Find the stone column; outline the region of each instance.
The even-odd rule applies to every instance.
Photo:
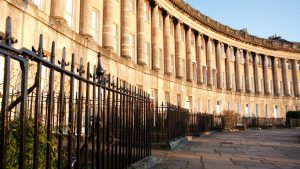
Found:
[[[144,1],[142,0],[140,0],[136,2],[138,2],[137,9],[137,43],[138,54],[137,59],[138,64],[143,65],[147,64],[146,63],[145,48],[145,33],[144,26],[145,28],[144,21]]]
[[[212,60],[211,62],[212,58],[211,59],[212,55],[212,41],[210,37],[209,36],[206,42],[207,43],[206,48],[206,53],[207,69],[207,85],[211,87],[212,87],[213,83],[213,79],[212,64]]]
[[[197,83],[202,84],[203,84],[203,74],[202,69],[201,54],[201,45],[202,47],[201,39],[202,35],[198,34],[196,40],[196,52],[197,68]]]
[[[249,53],[247,50],[245,53],[245,61],[244,65],[245,79],[245,89],[246,87],[245,91],[248,93],[252,92],[251,91],[250,89],[250,85],[249,70]]]
[[[52,0],[51,3],[51,10],[50,12],[51,18],[55,19],[55,20],[64,24],[68,24],[67,23],[65,16],[66,4],[66,0]]]
[[[253,63],[254,61],[254,75],[255,87],[255,91],[258,95],[260,93],[259,88],[259,82],[258,67],[259,55],[255,54],[253,61],[254,59]]]
[[[172,74],[171,65],[171,61],[170,44],[170,17],[166,12],[164,19],[164,26],[163,31],[164,29],[164,73],[168,75],[170,75]]]
[[[86,36],[89,38],[92,38],[92,29],[91,31],[92,23],[92,0],[81,0],[80,3],[80,19],[79,30],[79,34]]]
[[[277,74],[278,70],[277,72],[278,66],[276,60],[278,59],[274,57],[272,59],[272,71],[273,75],[274,87],[274,95],[279,96],[280,94],[280,92],[278,86],[278,72]]]
[[[241,56],[240,51],[241,53],[240,49],[236,48],[235,57],[235,75],[236,87],[236,91],[240,92],[241,90],[240,77],[241,79],[240,74],[240,67],[239,69],[240,62],[240,58]]]
[[[152,69],[157,71],[161,69],[160,67],[161,63],[160,65],[161,60],[159,52],[159,11],[158,7],[156,3],[153,3],[152,18],[151,26],[151,30],[152,34],[151,33],[152,43]]]
[[[112,1],[114,0],[104,0],[103,17],[103,47],[109,49],[113,49],[113,13],[114,11]]]
[[[228,90],[232,90],[231,74],[230,59],[231,61],[231,46],[227,46],[226,51],[226,61],[225,59],[226,65],[226,86]]]
[[[265,94],[270,94],[269,88],[269,84],[268,73],[267,74],[268,70],[268,56],[265,55],[263,61],[263,76],[264,84]]]
[[[122,11],[121,24],[122,28],[121,37],[121,56],[128,59],[132,57],[131,55],[130,40],[130,26],[131,22],[129,17],[130,13],[129,9],[130,1],[128,0],[123,0],[123,4],[121,8],[122,8],[121,13]]]
[[[192,28],[188,27],[186,35],[186,54],[187,58],[186,61],[186,77],[187,81],[192,82],[193,78],[192,73],[192,60],[191,53],[192,55],[191,50],[191,29]]]
[[[283,57],[281,60],[282,68],[282,74],[283,82],[284,94],[285,96],[289,96],[290,95],[289,91],[290,92],[288,89],[287,74],[286,61]]]
[[[297,67],[296,60],[294,59],[291,60],[292,64],[292,71],[293,81],[294,93],[295,97],[298,97],[299,95],[299,87],[298,80],[297,71]]]
[[[219,42],[217,42],[216,53],[216,62],[217,78],[217,86],[218,88],[222,88],[221,83],[222,85],[221,71],[222,73],[221,66],[221,54],[222,56],[221,45],[223,45]]]
[[[179,22],[178,21],[175,27],[175,46],[176,68],[176,77],[181,78],[183,77],[182,62],[182,57],[181,40],[181,23]]]

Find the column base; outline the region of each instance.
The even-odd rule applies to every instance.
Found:
[[[86,39],[90,40],[94,40],[93,36],[89,34],[79,34],[81,35]]]
[[[138,60],[138,64],[142,66],[145,66],[146,64],[146,62],[142,60]]]
[[[131,60],[131,56],[130,55],[126,55],[124,54],[120,56],[122,56],[122,57],[129,60],[130,58]]]
[[[164,72],[164,74],[169,76],[172,75],[172,72]]]
[[[58,16],[51,16],[50,18],[50,22],[53,26],[54,25],[60,24],[67,25],[67,22],[65,18]]]

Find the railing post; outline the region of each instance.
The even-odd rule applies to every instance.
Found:
[[[39,126],[40,112],[39,112],[41,108],[40,104],[41,96],[41,79],[42,65],[41,61],[38,61],[37,64],[37,70],[35,79],[36,89],[35,103],[35,107],[34,114],[35,112],[34,119],[34,146],[33,165],[33,169],[37,169],[38,167],[38,162],[39,164],[38,158],[39,140]],[[43,37],[44,36],[40,35],[38,52],[37,54],[42,60],[43,56]]]

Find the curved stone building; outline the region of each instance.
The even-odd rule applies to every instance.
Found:
[[[181,105],[190,109],[194,112],[220,113],[223,109],[232,109],[243,115],[253,117],[284,117],[287,110],[300,109],[300,48],[299,44],[259,38],[248,34],[245,30],[236,30],[220,23],[204,15],[181,0],[29,0],[0,0],[0,31],[4,33],[5,27],[4,21],[7,16],[12,16],[13,34],[20,42],[14,47],[25,47],[29,48],[33,45],[37,46],[40,32],[44,35],[45,52],[50,51],[52,40],[57,42],[57,53],[61,53],[64,45],[67,49],[69,59],[72,52],[76,54],[78,64],[81,57],[84,61],[96,64],[97,52],[102,52],[102,60],[105,68],[108,72],[124,81],[134,84],[149,92],[154,100],[161,102],[168,102]]]

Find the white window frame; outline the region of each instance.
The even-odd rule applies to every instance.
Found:
[[[119,32],[118,24],[114,23],[113,24],[113,48],[115,52],[118,52],[119,48],[118,40]]]
[[[291,96],[294,96],[294,89],[293,82],[290,82],[290,92]]]
[[[131,33],[130,36],[130,54],[132,59],[136,58],[135,57],[136,50],[135,49],[135,45],[136,47],[135,42],[135,35]]]
[[[91,30],[92,28],[93,37],[96,42],[99,42],[99,11],[97,9],[93,8],[92,11],[92,26]]]
[[[144,19],[146,22],[150,22],[150,15],[148,3],[145,2],[144,5]]]
[[[182,103],[180,102],[182,102],[181,99],[181,94],[177,94],[177,103],[180,107]]]
[[[256,104],[256,117],[259,117],[259,104]]]
[[[199,112],[203,111],[200,109],[202,109],[201,104],[201,100],[199,96],[198,101],[198,112]]]
[[[159,48],[159,54],[160,68],[163,73],[164,67],[164,59],[163,52],[162,48]]]
[[[269,113],[268,112],[268,106],[269,105],[265,104],[265,115],[267,118]]]
[[[271,94],[274,95],[273,81],[274,80],[269,80],[269,89]]]
[[[236,90],[235,76],[235,74],[230,75],[232,76],[231,81],[232,79],[232,83],[231,86],[232,84],[232,89],[235,90]]]
[[[225,72],[222,72],[222,86],[220,87],[225,88],[225,80],[226,76],[225,78]]]
[[[217,101],[217,105],[216,110],[217,108],[216,112],[217,114],[221,114],[222,110],[222,101],[220,100]]]
[[[172,20],[170,20],[170,35],[173,36],[174,36],[174,24]]]
[[[74,32],[75,29],[75,27],[76,23],[75,25],[76,17],[75,13],[76,7],[75,9],[76,0],[66,0],[66,7],[65,11],[67,23],[71,28]],[[68,11],[68,5],[69,1],[71,4],[70,4],[71,6],[71,11]]]
[[[36,7],[37,5],[39,9],[44,10],[44,0],[32,0],[32,3],[36,5]]]
[[[202,67],[203,79],[203,83],[206,84],[207,84],[207,69],[206,65],[203,65]]]
[[[263,79],[260,79],[261,84],[261,88],[260,92],[264,93],[264,83]]]
[[[279,87],[280,95],[282,96],[284,94],[283,83],[281,80],[279,83]]]
[[[185,42],[185,31],[184,26],[181,26],[181,41],[184,42]]]
[[[244,76],[241,76],[240,83],[241,90],[244,91]]]
[[[147,65],[148,63],[148,61],[150,57],[150,43],[149,42],[145,42],[145,61]]]
[[[174,74],[175,74],[176,69],[175,68],[175,63],[176,65],[175,60],[175,55],[173,54],[171,54],[171,65],[172,69],[171,69]]]
[[[169,103],[170,101],[170,92],[169,91],[165,91],[165,104]]]
[[[212,100],[208,99],[207,104],[207,112],[208,114],[212,114],[211,109],[211,101]]]
[[[129,9],[131,12],[135,12],[136,9],[135,2],[136,4],[135,0],[129,0]]]
[[[161,13],[159,13],[159,28],[162,29],[163,29],[163,17]]]
[[[193,78],[194,82],[197,82],[197,64],[194,62],[192,63],[193,67]]]

